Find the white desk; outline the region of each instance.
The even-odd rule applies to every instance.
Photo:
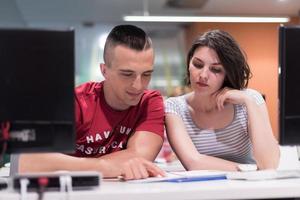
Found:
[[[128,200],[141,200],[166,199],[179,200],[186,199],[184,200],[209,199],[252,199],[275,198],[287,198],[300,197],[300,179],[287,179],[285,180],[255,181],[242,181],[222,180],[201,182],[179,183],[128,183],[113,181],[104,181],[99,190],[81,191],[76,191],[70,194],[69,199],[72,200],[121,200],[119,199]],[[20,195],[12,192],[4,191],[0,193],[0,200],[16,200],[20,199]],[[57,200],[61,198],[61,195],[57,192],[47,192],[44,196],[44,200]],[[37,194],[33,193],[28,194],[28,199],[37,200]]]
[[[296,197],[300,198],[300,179],[284,179],[280,180],[256,181],[221,180],[200,182],[178,183],[133,183],[119,182],[115,180],[103,181],[99,189],[98,190],[80,191],[75,191],[69,196],[69,200],[134,200],[152,200],[165,199],[179,200],[214,199],[252,199],[275,198],[292,198]],[[295,149],[291,148],[285,148],[281,151],[282,155],[280,169],[291,169],[299,167],[299,163],[295,157]],[[16,193],[8,191],[0,191],[0,200],[20,200],[20,195]],[[47,192],[44,196],[44,200],[59,200],[61,196],[58,192]],[[166,170],[170,170],[182,169],[182,166],[160,166]],[[28,196],[28,200],[37,200],[37,193],[30,193]]]

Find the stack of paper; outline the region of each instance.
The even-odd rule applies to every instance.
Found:
[[[227,173],[227,175],[226,175],[228,179],[247,180],[266,180],[275,179],[294,178],[300,178],[300,170],[257,170],[259,171],[240,172],[235,172]]]

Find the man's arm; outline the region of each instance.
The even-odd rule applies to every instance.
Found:
[[[113,177],[121,175],[126,179],[135,179],[144,178],[152,176],[164,175],[164,172],[157,167],[152,162],[156,157],[160,150],[162,146],[163,140],[159,135],[149,132],[143,131],[138,131],[131,136],[129,140],[127,145],[127,149],[103,156],[99,159],[111,164],[117,168],[110,168],[107,173],[101,172],[108,177]]]
[[[76,171],[93,170],[100,171],[104,177],[112,177],[123,176],[124,180],[133,179],[145,178],[149,176],[153,176],[164,175],[164,172],[152,163],[161,148],[163,140],[159,135],[149,132],[143,131],[139,131],[130,137],[128,142],[127,149],[109,154],[98,158],[80,158],[58,153],[36,154],[24,154],[20,156],[19,163],[19,173],[28,172],[35,172],[65,170]]]

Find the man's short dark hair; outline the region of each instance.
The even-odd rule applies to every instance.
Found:
[[[146,50],[152,47],[152,43],[150,37],[140,28],[136,26],[132,25],[118,25],[113,28],[109,34],[106,40],[103,57],[104,57],[104,62],[107,64],[111,63],[110,62],[110,58],[111,50],[115,48],[116,46],[121,45],[137,51],[141,51]]]

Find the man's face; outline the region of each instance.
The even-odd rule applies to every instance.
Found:
[[[110,59],[109,66],[102,64],[101,67],[102,72],[106,80],[105,83],[110,91],[105,91],[105,96],[108,104],[114,108],[122,110],[138,104],[140,100],[145,89],[147,88],[150,81],[153,70],[154,53],[152,48],[142,51],[138,51],[119,45],[113,49],[109,59]]]

